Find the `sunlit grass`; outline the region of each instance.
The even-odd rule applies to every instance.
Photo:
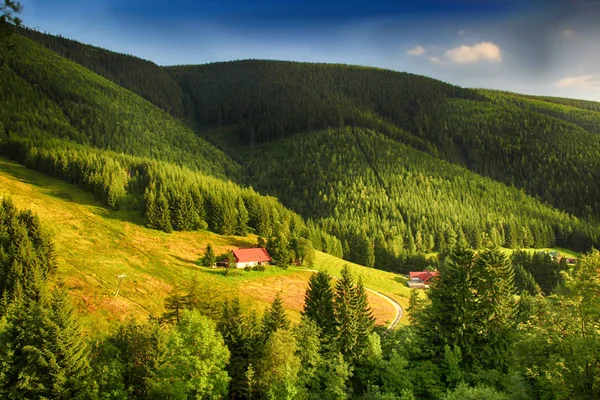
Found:
[[[140,215],[130,211],[110,211],[95,201],[92,195],[71,185],[31,170],[4,158],[0,158],[0,196],[10,196],[20,209],[30,209],[38,215],[54,240],[59,266],[56,278],[65,284],[80,311],[86,330],[91,334],[104,331],[120,321],[129,318],[142,318],[163,313],[164,299],[176,285],[185,286],[195,274],[203,290],[220,299],[240,297],[243,306],[261,313],[269,304],[277,292],[281,292],[291,319],[298,322],[304,298],[305,285],[310,274],[297,268],[283,269],[269,266],[265,272],[236,270],[224,277],[222,270],[202,268],[195,264],[209,242],[218,254],[234,248],[255,246],[257,237],[231,237],[214,234],[206,231],[165,233],[144,227]],[[393,296],[405,290],[402,283],[385,282],[386,273],[352,265],[353,274],[362,275],[366,286]],[[322,253],[317,253],[318,267],[327,266],[328,272],[338,276],[344,261]],[[394,308],[376,297],[371,301],[381,324],[393,318]],[[118,297],[114,297],[120,273],[125,275]]]

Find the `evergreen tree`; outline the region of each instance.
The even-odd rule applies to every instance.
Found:
[[[158,227],[168,233],[172,232],[173,228],[171,222],[171,218],[169,204],[167,199],[161,191],[159,194],[156,203],[156,212],[157,216],[156,221],[157,227]]]
[[[215,255],[211,244],[209,243],[208,243],[205,250],[204,254],[200,261],[200,265],[209,268],[214,266],[216,262],[216,255]]]
[[[248,233],[248,229],[249,215],[243,200],[240,196],[237,200],[236,209],[237,207],[237,218],[236,229],[235,234],[241,236],[246,236]]]
[[[330,276],[325,272],[321,271],[310,276],[305,296],[304,308],[302,314],[313,321],[320,329],[323,336],[333,337],[336,332],[336,317],[334,307],[334,292],[330,283]]]
[[[0,331],[0,394],[7,398],[35,398],[86,399],[94,396],[95,387],[88,361],[88,348],[84,341],[73,309],[63,290],[59,288],[55,289],[50,296],[46,292],[44,279],[39,274],[27,286],[25,297],[18,300],[9,307],[4,325]]]
[[[337,332],[335,340],[340,352],[343,354],[346,360],[354,360],[354,357],[358,339],[358,320],[356,310],[356,299],[354,281],[348,266],[345,264],[341,271],[341,277],[336,283],[335,306],[335,319],[337,327]]]
[[[262,320],[262,333],[265,340],[269,338],[272,333],[280,329],[287,330],[290,328],[290,322],[286,314],[282,298],[278,292],[271,306],[265,313]]]
[[[444,354],[444,346],[457,346],[462,354],[461,368],[470,371],[477,368],[488,368],[506,371],[510,363],[510,348],[516,310],[514,296],[513,271],[507,258],[499,249],[486,250],[477,255],[471,250],[456,246],[440,270],[440,277],[432,285],[429,292],[431,303],[412,315],[418,332],[430,346],[427,350],[430,356],[434,358]]]
[[[355,301],[357,324],[357,345],[355,350],[356,357],[359,358],[363,355],[367,348],[369,338],[372,333],[375,326],[375,318],[369,304],[367,295],[362,281],[362,277],[359,277],[358,283],[355,289]]]
[[[227,368],[227,372],[231,378],[229,385],[229,395],[234,398],[240,397],[249,391],[252,392],[252,388],[248,388],[247,377],[247,373],[252,363],[256,363],[259,354],[261,350],[260,336],[258,328],[255,321],[245,316],[242,312],[238,299],[235,299],[231,302],[227,302],[223,304],[222,313],[216,328],[221,334],[231,354],[230,361]]]

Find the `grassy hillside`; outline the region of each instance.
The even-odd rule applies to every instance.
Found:
[[[95,201],[91,195],[70,185],[28,169],[4,158],[0,158],[0,196],[10,196],[18,207],[30,209],[39,215],[43,223],[51,231],[59,264],[57,276],[63,280],[76,302],[89,332],[104,331],[113,323],[130,317],[137,318],[160,314],[163,310],[163,300],[175,285],[185,285],[196,274],[205,297],[217,301],[240,296],[244,305],[262,312],[280,290],[292,319],[298,321],[309,273],[293,268],[286,270],[274,267],[264,272],[241,272],[226,277],[219,271],[196,267],[195,263],[209,242],[219,254],[229,249],[256,245],[256,237],[221,236],[204,231],[196,232],[179,232],[171,234],[145,228],[134,222],[137,214],[108,210]],[[352,273],[363,276],[366,286],[390,295],[401,301],[405,301],[406,290],[402,279],[392,280],[392,274],[352,265]],[[379,323],[384,324],[394,318],[395,311],[388,303],[376,296],[369,296]],[[319,252],[316,268],[325,269],[334,275],[338,274],[343,261]],[[118,281],[117,274],[127,274],[118,297],[114,297]]]

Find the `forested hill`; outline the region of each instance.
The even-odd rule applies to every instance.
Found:
[[[426,77],[380,69],[338,65],[253,60],[193,66],[160,67],[150,62],[88,46],[62,38],[25,31],[32,39],[129,89],[180,118],[179,123],[127,91],[112,86],[87,70],[75,73],[73,64],[46,51],[42,57],[58,67],[50,71],[49,64],[9,59],[8,84],[29,96],[51,93],[43,106],[26,118],[18,117],[39,102],[29,102],[19,113],[9,114],[2,120],[8,133],[27,124],[29,134],[50,121],[53,125],[61,118],[38,117],[56,106],[77,132],[67,137],[78,143],[181,164],[223,178],[233,178],[281,199],[284,205],[314,221],[313,234],[322,229],[336,237],[317,235],[316,246],[366,265],[397,267],[410,253],[447,252],[457,241],[475,247],[497,245],[510,247],[563,245],[583,251],[600,244],[599,224],[600,216],[600,113],[593,102],[536,97],[495,91],[465,89]],[[175,176],[170,173],[142,184],[151,191],[144,204],[168,201],[173,216],[182,204],[192,204],[184,190],[164,191]],[[127,114],[102,114],[111,102],[101,94],[111,90],[141,106]],[[210,228],[222,232],[235,232],[233,213],[225,229],[221,221],[207,222]],[[74,90],[76,86],[91,87],[77,80],[82,74],[103,90]],[[144,144],[131,136],[114,134],[125,128],[138,129]],[[140,160],[120,158],[134,172],[145,168]],[[24,40],[23,51],[34,59],[34,45]],[[172,218],[171,227],[188,229],[182,221]],[[165,230],[170,224],[154,221],[149,224]],[[129,184],[131,192],[140,197],[144,191]],[[182,178],[178,172],[186,187],[197,179]],[[237,205],[231,197],[225,203]]]
[[[421,76],[379,69],[338,65],[252,60],[193,66],[160,67],[150,62],[32,31],[24,31],[34,40],[139,94],[207,135],[215,143],[221,143],[222,150],[239,160],[238,146],[254,146],[279,140],[295,134],[348,126],[372,129],[396,141],[465,167],[477,173],[525,190],[529,194],[582,218],[600,219],[600,192],[596,183],[600,178],[600,103],[568,99],[528,96],[511,93],[465,89]]]
[[[59,36],[48,35],[31,29],[22,28],[18,31],[23,35],[33,40],[56,53],[81,65],[139,95],[174,116],[180,118],[184,116],[183,97],[180,86],[176,83],[165,69],[150,61],[144,60],[134,56],[114,52]]]

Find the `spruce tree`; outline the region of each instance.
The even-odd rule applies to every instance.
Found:
[[[156,223],[158,228],[168,233],[173,232],[173,227],[171,222],[171,218],[168,200],[167,199],[162,192],[160,192],[156,203],[156,215],[157,213]]]
[[[336,332],[336,317],[334,309],[334,292],[330,283],[330,276],[326,273],[321,271],[309,277],[308,287],[305,294],[305,302],[302,314],[315,322],[320,329],[323,336],[333,337]]]
[[[248,233],[248,229],[249,215],[244,203],[243,198],[239,197],[236,204],[237,212],[237,220],[235,234],[241,236],[246,236]]]
[[[93,397],[95,389],[94,383],[90,375],[87,346],[83,339],[76,316],[64,290],[57,288],[49,295],[45,289],[46,282],[39,273],[34,273],[33,281],[28,282],[24,297],[18,300],[9,307],[4,325],[0,333],[0,396],[8,398],[36,398],[85,399]]]
[[[356,298],[355,294],[354,281],[348,266],[345,264],[341,271],[341,277],[336,284],[335,307],[335,319],[337,327],[336,342],[339,350],[344,356],[346,360],[354,360],[354,350],[357,344],[358,336],[358,320],[356,310]]]
[[[236,398],[242,396],[247,390],[246,374],[251,363],[255,363],[261,346],[258,342],[258,337],[254,322],[243,314],[237,298],[230,302],[226,302],[223,306],[221,316],[217,325],[217,329],[221,334],[231,354],[230,362],[227,368],[231,380],[229,384],[229,393],[231,397]]]
[[[205,267],[209,268],[214,266],[216,262],[216,255],[215,255],[211,244],[209,243],[208,243],[203,256],[200,261],[201,261],[200,264]]]
[[[280,329],[287,330],[290,328],[290,322],[287,316],[280,293],[277,294],[270,308],[265,313],[262,320],[262,333],[265,340],[269,338],[272,333]]]
[[[358,283],[355,289],[355,299],[357,319],[357,346],[355,350],[355,353],[357,357],[361,356],[367,347],[369,338],[375,326],[375,318],[369,304],[367,295],[363,284],[362,277],[359,277]]]
[[[156,197],[155,192],[152,186],[148,186],[145,191],[144,195],[145,215],[148,227],[160,229],[160,218],[158,212],[156,201]]]

